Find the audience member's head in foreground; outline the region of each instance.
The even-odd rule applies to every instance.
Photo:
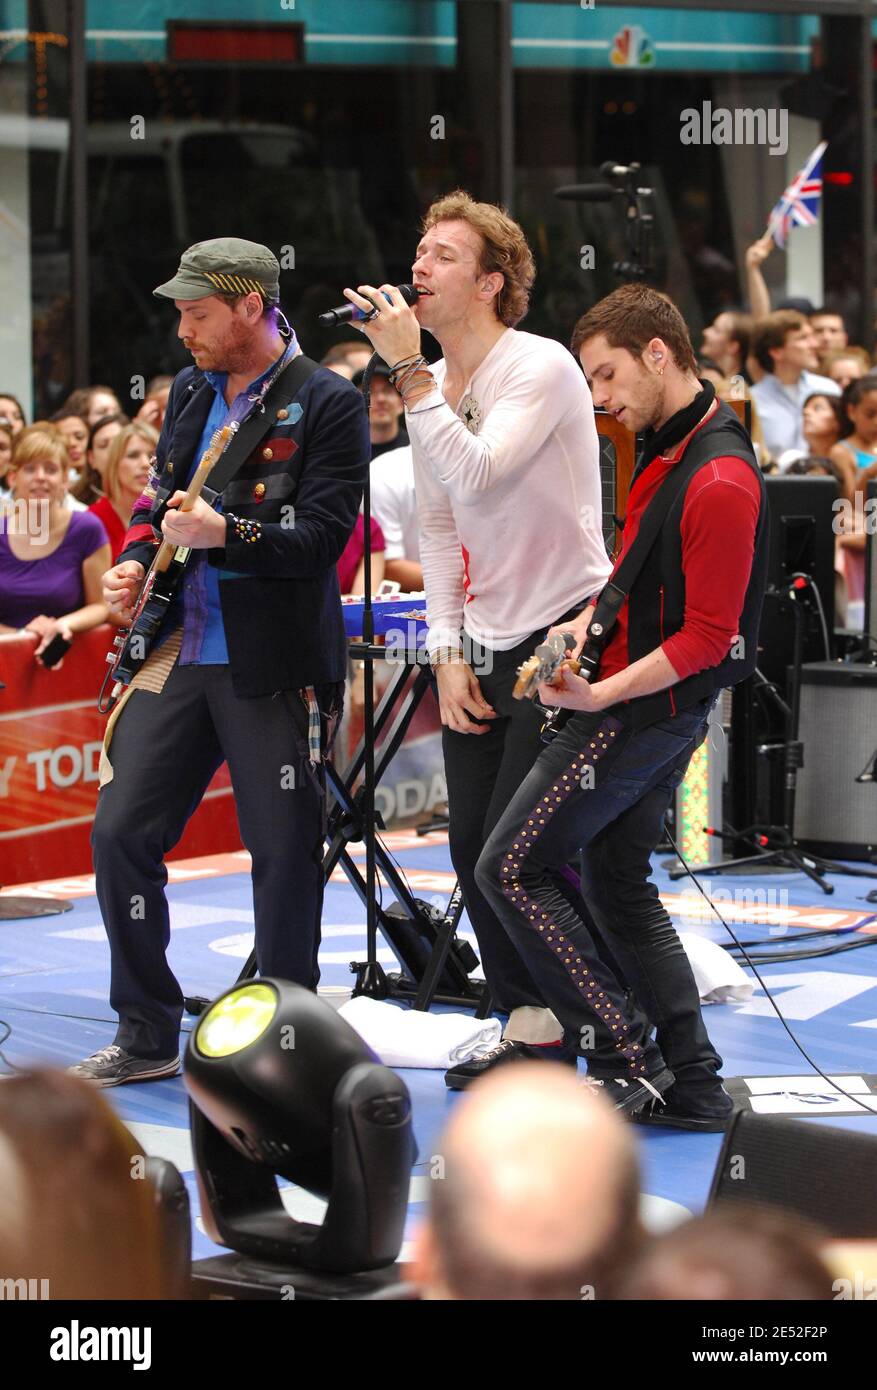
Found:
[[[643,1238],[638,1216],[638,1175],[634,1136],[611,1105],[579,1084],[566,1068],[518,1064],[479,1081],[456,1108],[445,1131],[431,1189],[431,1214],[418,1234],[414,1276],[425,1299],[474,1300],[576,1300],[608,1297]]]
[[[734,1203],[686,1222],[644,1246],[619,1289],[619,1299],[645,1301],[806,1301],[832,1299],[832,1275],[821,1254],[823,1236],[800,1218],[781,1210]]]
[[[144,1158],[139,1146],[98,1090],[64,1073],[42,1070],[5,1079],[0,1086],[0,1280],[37,1280],[36,1289],[52,1299],[101,1299],[134,1300],[164,1298],[174,1295],[154,1188],[144,1174]]]

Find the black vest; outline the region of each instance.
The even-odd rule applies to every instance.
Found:
[[[753,550],[752,566],[737,629],[738,637],[723,662],[689,676],[668,689],[630,700],[625,715],[639,729],[693,705],[752,674],[756,665],[759,628],[767,575],[768,553],[768,511],[765,485],[748,433],[728,405],[721,403],[711,418],[695,432],[675,468],[683,470],[686,479],[671,507],[663,527],[628,597],[628,656],[630,664],[648,654],[682,628],[685,608],[685,579],[682,566],[681,521],[688,487],[695,474],[711,460],[724,456],[738,457],[752,468],[759,482],[760,505]]]

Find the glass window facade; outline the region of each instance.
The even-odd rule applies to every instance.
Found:
[[[678,300],[696,337],[718,310],[744,302],[744,249],[762,233],[774,202],[820,138],[829,140],[822,216],[766,263],[773,293],[835,298],[856,327],[871,320],[870,288],[863,300],[864,217],[874,215],[861,183],[862,60],[832,2],[795,6],[779,0],[757,12],[681,6],[426,0],[248,0],[245,18],[237,0],[88,0],[81,8],[54,0],[0,0],[0,282],[5,310],[0,326],[0,388],[22,396],[30,412],[47,413],[76,385],[102,381],[129,398],[133,381],[186,365],[171,313],[150,291],[171,273],[185,245],[224,233],[269,243],[281,259],[283,304],[310,355],[320,356],[339,334],[317,329],[315,319],[350,282],[408,279],[419,218],[432,197],[461,185],[478,197],[507,201],[532,241],[539,274],[526,327],[565,341],[578,314],[620,281],[612,266],[628,256],[623,202],[561,202],[554,191],[564,185],[599,181],[603,161],[642,165],[642,184],[654,190],[654,269],[648,277]],[[788,112],[784,138],[712,140],[706,112]],[[78,164],[71,134],[71,69],[79,49],[64,25],[79,8],[84,15],[84,154]],[[697,112],[704,126],[698,144],[681,142],[684,112]]]

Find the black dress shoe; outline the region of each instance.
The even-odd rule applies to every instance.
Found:
[[[511,1040],[504,1040],[498,1046],[479,1058],[456,1065],[445,1073],[445,1083],[448,1088],[458,1090],[465,1089],[480,1077],[497,1067],[518,1061],[529,1060],[562,1062],[575,1067],[578,1056],[578,1049],[566,1043],[554,1045],[531,1045]]]
[[[676,1086],[670,1089],[662,1105],[649,1104],[632,1116],[636,1123],[654,1127],[673,1128],[695,1132],[713,1133],[724,1132],[728,1127],[736,1108],[729,1094],[719,1085],[705,1094],[686,1093],[682,1087]]]

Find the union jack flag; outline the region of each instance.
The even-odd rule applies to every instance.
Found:
[[[771,212],[766,235],[772,235],[777,246],[784,249],[790,228],[794,225],[805,226],[814,226],[818,219],[822,189],[822,160],[828,142],[822,142],[816,148],[781,197]]]

